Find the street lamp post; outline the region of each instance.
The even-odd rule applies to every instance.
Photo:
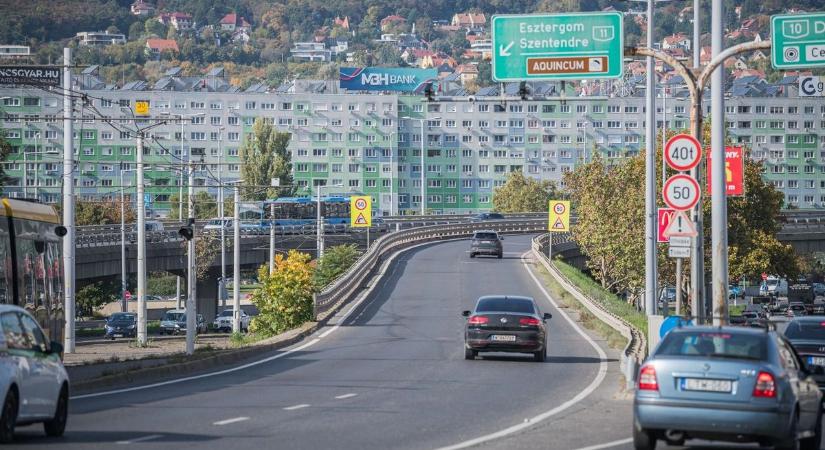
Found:
[[[121,306],[122,312],[128,312],[128,305],[125,293],[127,289],[126,249],[125,220],[125,193],[124,173],[129,172],[134,172],[134,169],[120,170],[120,174],[121,220]]]
[[[224,202],[224,189],[222,175],[223,158],[222,137],[222,132],[225,128],[220,126],[218,133],[219,133],[218,138],[219,145],[218,152],[219,161],[218,170],[218,182],[219,186],[218,199],[218,209],[221,226],[220,230],[221,248],[221,280],[219,286],[219,292],[222,302],[222,307],[226,308],[226,295],[224,295],[226,279],[225,241]]]
[[[316,200],[316,232],[317,240],[316,244],[317,248],[317,258],[319,259],[323,256],[324,250],[324,233],[323,218],[321,214],[321,203],[322,189],[325,187],[342,187],[344,186],[339,184],[337,185],[332,185],[328,186],[322,185],[317,185]]]

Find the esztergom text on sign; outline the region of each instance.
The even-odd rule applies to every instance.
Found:
[[[525,15],[497,15],[492,18],[492,77],[496,81],[619,78],[622,74],[623,48],[623,18],[619,12],[603,13],[549,14]]]

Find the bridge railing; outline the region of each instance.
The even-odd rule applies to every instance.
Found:
[[[527,218],[511,220],[455,223],[443,225],[433,225],[407,229],[385,235],[376,241],[348,270],[324,289],[314,296],[314,307],[316,320],[325,320],[341,304],[354,298],[373,274],[383,260],[398,251],[418,244],[449,239],[469,237],[476,231],[493,230],[503,233],[531,233],[540,232],[546,229],[546,220],[542,218],[536,219]]]
[[[628,340],[623,352],[620,364],[629,386],[635,378],[638,366],[646,356],[647,346],[644,333],[622,318],[609,311],[600,303],[590,298],[552,264],[547,255],[547,243],[548,237],[552,238],[553,251],[564,251],[566,246],[578,245],[570,239],[569,233],[550,233],[535,237],[532,242],[532,251],[534,256],[563,288],[572,294],[591,314],[618,332]]]

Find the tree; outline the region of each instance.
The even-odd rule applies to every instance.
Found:
[[[75,204],[75,221],[76,225],[94,225],[117,224],[121,223],[121,204],[119,199],[117,200],[107,200],[91,202],[78,200]],[[126,201],[124,205],[124,209],[125,213],[124,222],[131,223],[135,221],[136,217],[135,212],[130,202]]]
[[[297,327],[313,318],[313,273],[309,255],[291,249],[286,258],[280,254],[275,257],[275,272],[270,276],[267,264],[260,267],[258,274],[262,286],[252,293],[251,300],[259,310],[259,314],[253,318],[249,328],[251,332],[265,336],[272,336]]]
[[[165,38],[167,35],[167,27],[155,18],[151,18],[146,21],[144,27],[145,32],[149,35],[153,35],[158,37]]]
[[[145,30],[144,24],[140,22],[135,22],[130,25],[128,32],[128,36],[129,40],[133,41],[139,39],[143,34]]]
[[[243,195],[246,200],[263,200],[267,198],[276,198],[280,195],[289,195],[294,191],[291,171],[292,167],[290,154],[287,149],[291,134],[279,132],[262,118],[257,118],[253,126],[252,133],[246,136],[240,152],[243,163],[241,170],[241,177],[243,181]],[[278,178],[282,187],[277,189],[263,187],[270,186],[271,178]]]
[[[520,171],[513,171],[508,176],[505,184],[495,189],[493,193],[493,210],[505,213],[526,212],[538,212],[547,210],[549,200],[557,194],[554,183],[546,180],[538,180],[526,176]]]
[[[335,246],[325,251],[323,257],[318,260],[314,276],[315,284],[317,291],[321,290],[341,275],[358,259],[360,252],[355,244],[349,244]]]
[[[198,191],[194,197],[194,202],[195,218],[198,220],[204,220],[218,217],[218,201],[205,191]],[[179,204],[180,202],[178,194],[171,194],[169,198],[169,203],[171,207],[169,213],[169,218],[172,219],[180,220],[179,211]],[[224,195],[224,216],[231,216],[234,208],[234,200],[228,189]],[[188,214],[188,205],[186,202],[187,196],[185,193],[184,197],[183,214],[183,218],[186,218]]]
[[[103,282],[97,282],[85,286],[77,290],[75,296],[75,300],[79,311],[83,314],[89,316],[93,315],[94,310],[116,299],[116,296],[114,296],[104,288]]]

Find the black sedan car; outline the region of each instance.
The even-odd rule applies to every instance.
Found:
[[[801,317],[796,317],[789,322],[784,332],[785,336],[791,343],[803,361],[809,366],[818,366],[825,367],[825,322],[822,317],[810,316],[803,316]],[[825,375],[814,374],[813,376],[821,390],[825,391]]]
[[[115,338],[122,337],[136,337],[136,313],[124,312],[126,313],[113,313],[107,320],[105,326],[105,338],[114,340]]]
[[[465,328],[465,359],[473,360],[480,352],[497,352],[532,353],[536,362],[543,362],[546,358],[546,320],[553,316],[548,313],[542,314],[532,298],[520,296],[493,295],[480,297],[473,311],[464,311],[462,316],[467,317]]]

